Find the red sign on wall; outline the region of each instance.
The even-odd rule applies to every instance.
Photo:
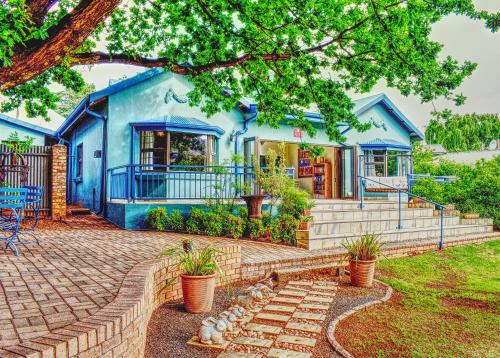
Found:
[[[293,131],[293,137],[298,138],[303,138],[304,133],[303,132],[300,128],[294,128]]]

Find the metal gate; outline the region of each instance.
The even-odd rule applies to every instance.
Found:
[[[26,185],[35,186],[44,186],[44,193],[40,215],[46,216],[50,215],[50,199],[51,167],[51,146],[32,146],[29,150],[22,154],[29,166],[29,171]],[[19,187],[23,185],[20,173],[7,173],[5,181],[9,187]],[[0,159],[9,154],[10,152],[7,146],[0,144]],[[10,165],[10,158],[8,158],[6,164]]]

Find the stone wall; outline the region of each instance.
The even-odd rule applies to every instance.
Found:
[[[80,320],[71,325],[53,331],[47,335],[19,345],[15,347],[9,347],[10,357],[63,358],[138,358],[143,357],[148,323],[154,310],[164,303],[182,297],[182,290],[178,276],[180,272],[178,263],[175,258],[151,259],[135,266],[127,275],[123,282],[117,297],[112,302],[92,316]],[[241,252],[240,246],[232,245],[227,245],[219,248],[226,254],[219,257],[223,275],[218,277],[218,284],[234,282],[240,280]],[[174,282],[166,287],[166,283],[175,277]],[[19,356],[12,352],[17,351]]]
[[[66,192],[67,170],[67,148],[63,145],[52,145],[51,172],[51,186],[50,190],[51,196],[51,215],[53,220],[60,220],[66,218]]]

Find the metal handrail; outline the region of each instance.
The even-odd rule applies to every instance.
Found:
[[[366,181],[370,181],[374,183],[378,184],[391,189],[398,192],[398,224],[396,228],[399,230],[403,228],[402,221],[402,214],[401,193],[404,192],[410,197],[414,197],[422,200],[433,205],[440,210],[440,241],[438,245],[439,250],[444,248],[444,205],[435,202],[429,199],[413,194],[408,190],[406,191],[402,189],[362,176],[358,174],[360,193],[360,209],[362,210],[364,206],[363,203],[363,187],[366,191]],[[409,184],[409,177],[408,182]]]
[[[253,175],[253,167],[238,165],[172,165],[150,164],[128,164],[107,169],[107,174],[110,181],[109,199],[126,199],[128,202],[138,200],[175,199],[205,199],[210,196],[216,186],[225,186],[218,194],[236,196],[238,191],[231,183],[244,185]],[[155,191],[167,182],[172,183],[162,192]],[[187,181],[191,184],[181,184]]]

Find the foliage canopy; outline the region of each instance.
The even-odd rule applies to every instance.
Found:
[[[439,116],[431,120],[425,132],[426,142],[430,144],[440,144],[448,151],[452,152],[482,150],[488,148],[491,142],[500,139],[500,118],[498,114],[480,114],[452,115],[445,112],[443,116]]]
[[[431,26],[447,15],[456,14],[483,21],[489,30],[498,31],[500,15],[476,10],[472,0],[283,0],[210,0],[171,0],[54,0],[4,0],[0,9],[0,94],[5,98],[0,108],[5,111],[24,104],[30,116],[47,115],[47,108],[55,108],[58,98],[51,90],[50,84],[57,83],[76,91],[84,90],[84,82],[74,65],[115,62],[150,67],[164,67],[173,72],[189,76],[196,87],[189,95],[191,105],[201,104],[208,115],[234,107],[243,96],[254,97],[259,107],[258,121],[276,127],[285,118],[313,134],[315,130],[304,118],[303,109],[318,108],[325,118],[327,135],[333,140],[343,140],[336,123],[347,122],[356,130],[366,129],[352,113],[353,104],[345,92],[352,90],[367,93],[381,79],[405,95],[415,94],[426,102],[442,96],[462,104],[464,97],[455,91],[464,79],[472,73],[476,65],[467,60],[461,63],[450,57],[441,57],[442,44],[430,40]],[[103,43],[107,52],[100,51]]]

